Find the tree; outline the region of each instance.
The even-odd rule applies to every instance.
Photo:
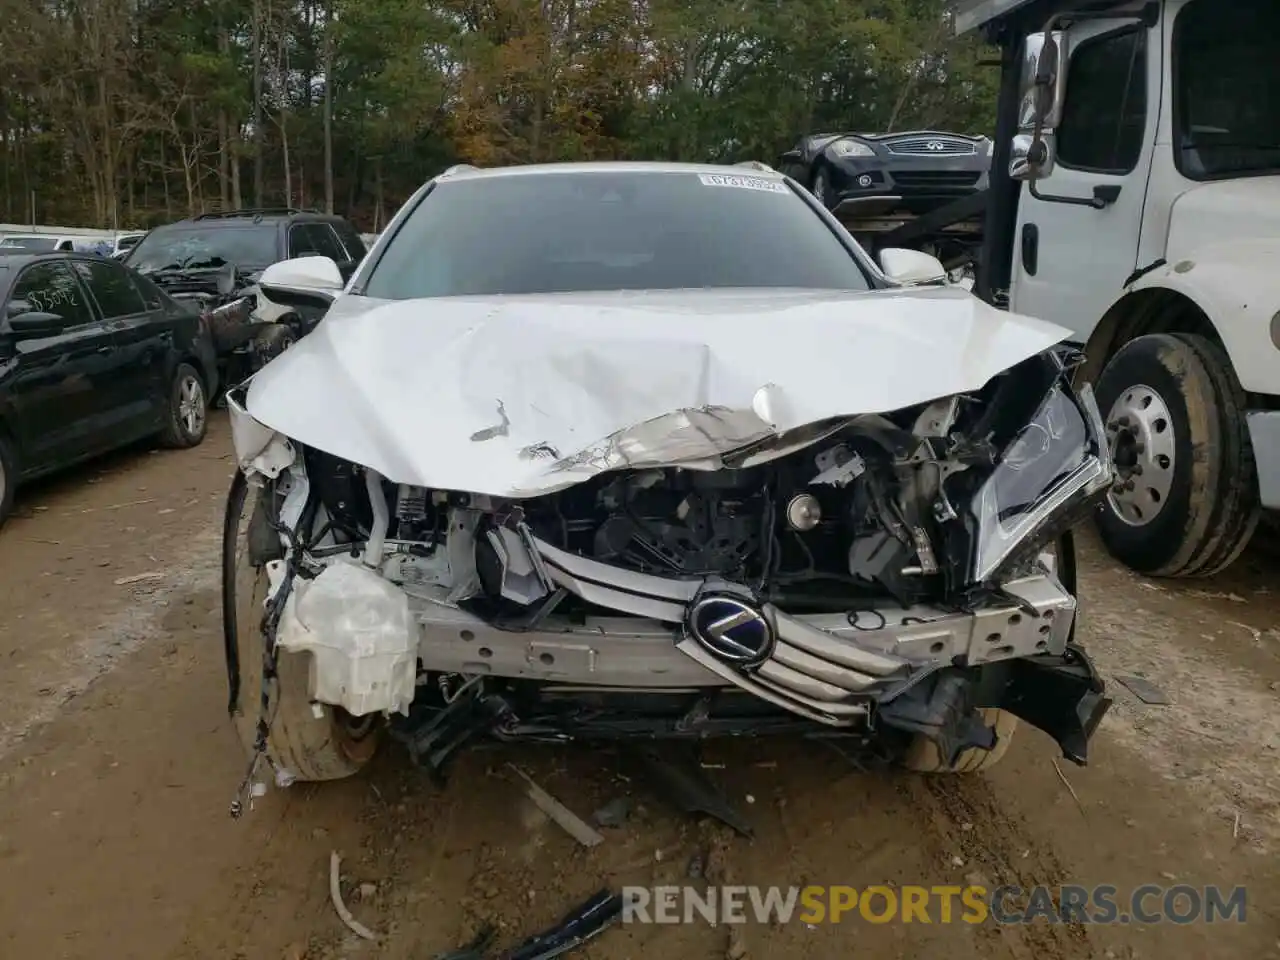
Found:
[[[816,129],[884,130],[926,127],[991,132],[997,74],[979,63],[989,53],[973,40],[955,40],[941,0],[434,0],[0,0],[7,29],[0,34],[0,220],[60,222],[66,225],[140,226],[211,207],[240,207],[247,191],[255,207],[319,199],[371,228],[431,175],[460,160],[486,164],[609,158],[771,161],[801,134]]]

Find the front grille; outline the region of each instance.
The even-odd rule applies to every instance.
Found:
[[[893,179],[899,187],[921,190],[937,189],[944,190],[962,189],[975,186],[982,173],[975,171],[893,171]]]
[[[916,136],[887,142],[886,146],[889,152],[896,155],[917,156],[946,156],[975,155],[978,147],[971,141],[949,136]]]

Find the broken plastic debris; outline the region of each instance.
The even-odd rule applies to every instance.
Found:
[[[329,885],[331,901],[342,922],[351,930],[363,939],[374,941],[378,939],[377,935],[354,918],[350,911],[342,900],[340,886],[340,866],[341,858],[337,851],[331,851]]]
[[[507,763],[508,767],[525,781],[527,786],[527,794],[532,802],[578,842],[584,846],[593,847],[603,842],[603,836],[539,786],[526,774],[513,764]]]
[[[277,787],[283,789],[290,787],[296,780],[296,775],[291,771],[282,767],[276,769],[275,776],[275,782]]]
[[[643,767],[652,785],[672,803],[687,813],[702,813],[722,822],[744,837],[751,838],[754,830],[707,777],[697,764],[684,758],[680,761],[670,761],[648,748],[635,751],[634,757]]]
[[[622,912],[622,896],[601,890],[565,917],[554,927],[531,937],[515,948],[502,954],[503,960],[549,960],[563,955],[597,936],[620,919]]]
[[[158,572],[148,572],[119,578],[114,581],[114,584],[118,586],[162,579],[164,574]]]
[[[1115,675],[1114,679],[1128,689],[1143,702],[1152,705],[1165,705],[1170,703],[1169,698],[1158,686],[1141,677],[1126,675]]]

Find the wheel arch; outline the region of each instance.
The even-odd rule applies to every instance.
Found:
[[[819,173],[828,170],[833,165],[827,157],[824,150],[817,153],[809,165],[807,177],[806,187],[812,191],[817,179]]]
[[[1190,296],[1177,290],[1161,286],[1149,286],[1131,291],[1114,303],[1091,333],[1084,350],[1085,360],[1075,376],[1078,383],[1096,383],[1110,357],[1126,343],[1140,336],[1157,333],[1184,333],[1204,336],[1220,346],[1224,345],[1223,338],[1206,310]]]

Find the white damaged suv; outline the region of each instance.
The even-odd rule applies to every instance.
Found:
[[[389,734],[433,770],[473,738],[544,741],[772,734],[842,738],[920,771],[980,770],[1003,754],[1018,716],[1052,735],[1067,758],[1084,763],[1089,739],[1109,703],[1098,675],[1073,638],[1077,606],[1070,529],[1106,495],[1114,476],[1092,392],[1070,386],[1074,355],[1057,346],[1066,330],[994,309],[944,281],[937,260],[911,251],[886,251],[878,267],[802,186],[766,168],[613,162],[449,171],[426,184],[400,211],[348,284],[324,257],[272,265],[260,280],[273,301],[330,307],[317,329],[229,395],[238,465],[225,526],[224,613],[231,705],[255,768],[269,763],[279,783],[351,775]]]

